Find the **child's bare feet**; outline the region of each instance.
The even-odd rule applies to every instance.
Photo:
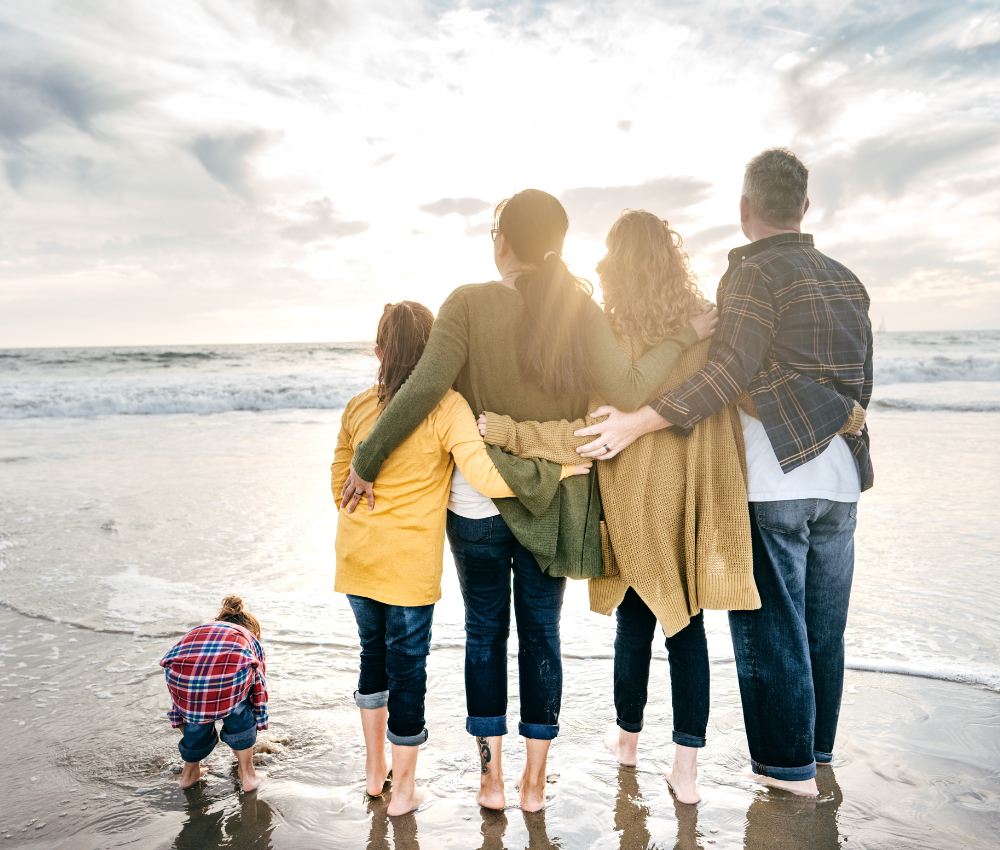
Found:
[[[390,770],[385,751],[388,711],[386,706],[373,709],[361,708],[360,712],[366,749],[366,793],[373,798],[382,795]]]
[[[638,733],[631,733],[621,729],[616,724],[609,727],[608,731],[603,740],[604,745],[618,760],[620,764],[633,767],[637,765],[637,751]]]
[[[775,778],[759,775],[749,769],[743,774],[748,778],[763,785],[787,791],[799,796],[810,797],[818,796],[818,790],[815,778],[807,780],[795,781],[783,780]]]
[[[698,748],[684,746],[677,744],[675,748],[675,754],[672,768],[665,772],[664,776],[677,801],[686,804],[697,804],[701,799],[697,784],[697,762]]]
[[[242,790],[247,793],[256,790],[266,777],[266,773],[256,771],[252,761],[253,751],[253,747],[234,752],[237,757],[238,767],[238,775],[242,784]]]
[[[370,796],[375,797],[381,795],[385,788],[385,784],[391,771],[384,749],[366,754],[366,793]]]
[[[414,787],[411,793],[405,795],[398,790],[393,790],[387,810],[388,816],[399,816],[415,810],[427,799],[429,791],[425,788],[418,788]]]
[[[199,762],[185,762],[180,778],[180,785],[181,789],[185,789],[189,788],[203,780],[209,769],[208,767],[203,765]]]

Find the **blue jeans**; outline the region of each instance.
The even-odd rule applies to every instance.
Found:
[[[235,751],[239,751],[254,747],[257,735],[256,722],[249,696],[222,720],[221,739]],[[214,749],[220,738],[216,730],[215,721],[201,724],[184,723],[183,734],[178,746],[181,757],[186,762],[199,762],[206,758]]]
[[[521,720],[518,733],[527,738],[549,740],[557,737],[562,688],[562,670],[559,628],[566,578],[549,576],[540,569],[532,554],[518,542],[500,515],[482,519],[467,519],[449,511],[447,519],[448,538],[454,555],[465,606],[466,649],[465,678],[467,704],[467,732],[480,738],[507,734],[507,645],[510,629],[511,589],[512,585],[519,646],[518,659]]]
[[[428,733],[425,727],[426,658],[429,653],[434,605],[416,606],[393,606],[364,597],[347,595],[357,622],[361,649],[359,683],[354,699],[359,708],[372,709],[388,706],[388,726],[387,737],[391,743],[403,746],[418,746],[427,740]]]
[[[816,776],[816,763],[831,762],[843,688],[845,631],[854,564],[854,533],[856,525],[856,503],[833,502],[823,498],[749,503],[755,581],[763,604],[755,611],[731,611],[729,615],[749,749],[756,773],[784,780],[805,780]]]
[[[644,710],[647,700],[652,641],[657,621],[655,615],[631,586],[616,610],[617,626],[614,649],[614,697],[618,726],[626,732],[638,733],[642,730]],[[672,698],[674,743],[685,747],[705,747],[710,698],[709,658],[703,613],[698,613],[685,628],[666,639]]]

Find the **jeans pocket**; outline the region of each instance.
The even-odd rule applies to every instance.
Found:
[[[806,526],[811,517],[815,515],[818,504],[818,499],[789,500],[758,502],[753,503],[757,525],[761,528],[778,533],[796,533],[802,531]]]
[[[464,543],[473,544],[481,544],[489,540],[492,534],[493,518],[489,517],[481,519],[475,519],[464,517],[449,511],[447,517],[447,529],[448,535]]]

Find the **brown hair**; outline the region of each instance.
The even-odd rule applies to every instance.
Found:
[[[381,361],[378,373],[378,402],[384,409],[409,376],[419,360],[429,337],[435,317],[428,308],[416,302],[402,301],[395,304],[386,304],[377,329],[376,342],[381,351]]]
[[[604,302],[604,310],[616,335],[638,337],[647,345],[652,346],[681,329],[689,319],[705,309],[706,301],[698,290],[686,255],[682,250],[682,238],[669,227],[669,223],[644,210],[626,210],[612,226],[606,238],[607,254],[597,265]]]
[[[804,215],[808,184],[808,169],[789,148],[775,147],[764,151],[753,158],[746,166],[742,193],[748,200],[755,214],[765,223],[778,228],[798,227]]]
[[[594,292],[590,283],[571,274],[561,257],[568,226],[568,217],[562,205],[554,196],[540,190],[526,189],[498,204],[494,214],[494,231],[506,238],[518,260],[536,267],[521,274],[514,283],[525,303],[526,319],[520,354],[520,365],[523,374],[551,395],[586,394],[590,391],[591,377],[587,356],[584,300]]]
[[[244,610],[242,598],[233,595],[223,598],[221,609],[215,621],[232,623],[243,627],[250,631],[260,640],[261,635],[260,624],[254,615]]]

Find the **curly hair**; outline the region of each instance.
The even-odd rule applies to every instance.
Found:
[[[679,235],[669,227],[669,223],[644,210],[626,210],[612,226],[606,238],[607,255],[596,264],[604,300],[604,310],[616,335],[637,337],[650,346],[679,331],[691,318],[704,310],[707,302],[698,289]]]

